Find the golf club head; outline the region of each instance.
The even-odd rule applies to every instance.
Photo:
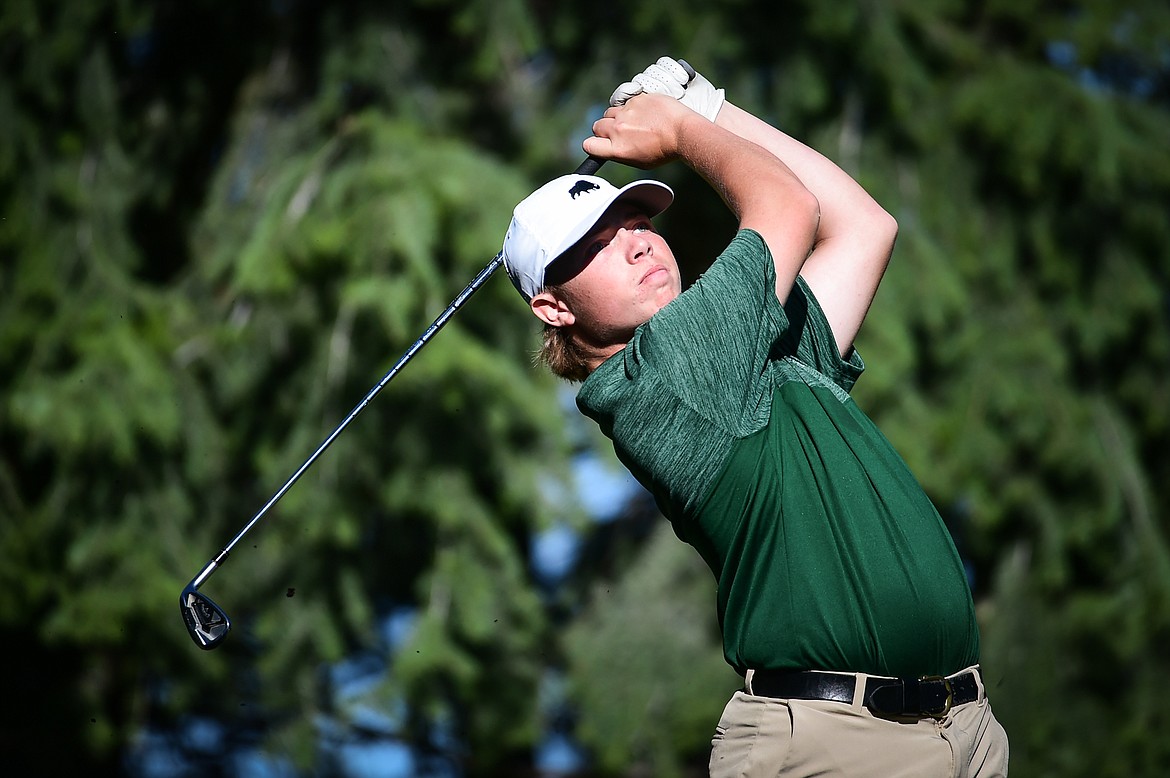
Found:
[[[211,650],[221,642],[230,630],[231,623],[225,612],[210,599],[189,585],[180,595],[180,609],[189,633],[194,642],[203,650]]]

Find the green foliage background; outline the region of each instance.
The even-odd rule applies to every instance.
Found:
[[[993,702],[1012,739],[1014,776],[1158,775],[1167,763],[1170,599],[1170,8],[1158,0],[791,2],[577,4],[433,0],[396,3],[10,0],[0,11],[0,635],[14,657],[0,751],[45,773],[133,773],[146,738],[206,719],[224,724],[223,754],[262,749],[304,774],[341,774],[327,733],[361,738],[364,707],[395,712],[393,737],[473,775],[528,775],[551,712],[540,701],[551,671],[566,678],[576,737],[594,775],[701,774],[710,731],[735,680],[722,664],[712,615],[713,584],[693,553],[637,508],[592,541],[572,582],[550,595],[535,579],[526,556],[534,534],[559,521],[590,530],[569,494],[573,454],[605,444],[566,417],[554,382],[530,364],[537,332],[505,278],[492,279],[254,531],[207,588],[239,625],[222,649],[203,654],[189,642],[174,607],[179,590],[309,454],[498,248],[513,205],[532,187],[580,162],[579,143],[615,85],[663,53],[687,58],[738,102],[819,148],[851,172],[900,219],[899,247],[858,345],[870,366],[855,394],[905,456],[953,527],[972,568]],[[694,175],[670,167],[656,172],[680,193],[662,224],[693,276],[733,227]],[[390,668],[383,681],[356,698],[340,697],[329,665],[358,654]],[[238,774],[238,763],[175,738],[190,774]],[[418,609],[407,643],[392,652],[378,626],[393,608]],[[603,172],[617,183],[636,175],[614,165]]]

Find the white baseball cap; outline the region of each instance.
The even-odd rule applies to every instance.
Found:
[[[653,217],[665,210],[673,200],[673,191],[663,183],[648,179],[629,184],[619,189],[600,177],[585,175],[569,174],[553,180],[538,189],[517,205],[503,244],[503,262],[510,278],[525,300],[531,300],[544,286],[546,269],[559,257],[593,229],[610,207],[619,201],[635,203]]]

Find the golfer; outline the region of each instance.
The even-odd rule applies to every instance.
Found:
[[[680,160],[710,183],[738,219],[738,233],[702,276],[684,292],[675,256],[651,222],[674,198],[667,186],[647,179],[619,189],[597,177],[569,175],[544,185],[517,206],[503,246],[509,276],[545,328],[542,356],[556,374],[581,383],[577,404],[612,440],[618,457],[650,492],[680,538],[694,546],[716,577],[718,614],[726,660],[744,677],[744,688],[729,701],[714,734],[710,765],[711,776],[1005,776],[1009,757],[1006,735],[992,714],[979,666],[979,632],[963,566],[940,516],[900,456],[849,395],[865,365],[852,346],[891,256],[897,223],[846,173],[818,153],[732,104],[700,74],[691,79],[678,62],[665,57],[618,89],[582,147],[590,155],[647,169]]]

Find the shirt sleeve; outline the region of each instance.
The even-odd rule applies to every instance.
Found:
[[[771,362],[794,357],[849,392],[865,365],[854,352],[848,361],[841,358],[827,320],[807,284],[800,278],[783,306],[775,295],[775,270],[772,256],[761,235],[747,228],[740,231],[709,269],[689,288],[639,329],[626,353],[626,370],[636,372],[650,363],[678,398],[734,434],[749,434],[766,422],[770,412],[772,381]]]
[[[771,257],[761,237],[752,230],[741,230],[714,263],[694,284],[640,328],[626,351],[626,369],[631,372],[652,368],[679,399],[710,420],[735,434],[748,434],[766,422],[770,411],[771,385],[768,365],[789,327],[788,316],[774,294],[775,276]]]
[[[836,339],[830,325],[812,291],[803,278],[799,277],[784,306],[790,323],[789,329],[778,345],[776,356],[781,357],[790,355],[828,378],[846,392],[850,392],[866,366],[855,348],[851,349],[848,359],[843,359],[836,344]]]

